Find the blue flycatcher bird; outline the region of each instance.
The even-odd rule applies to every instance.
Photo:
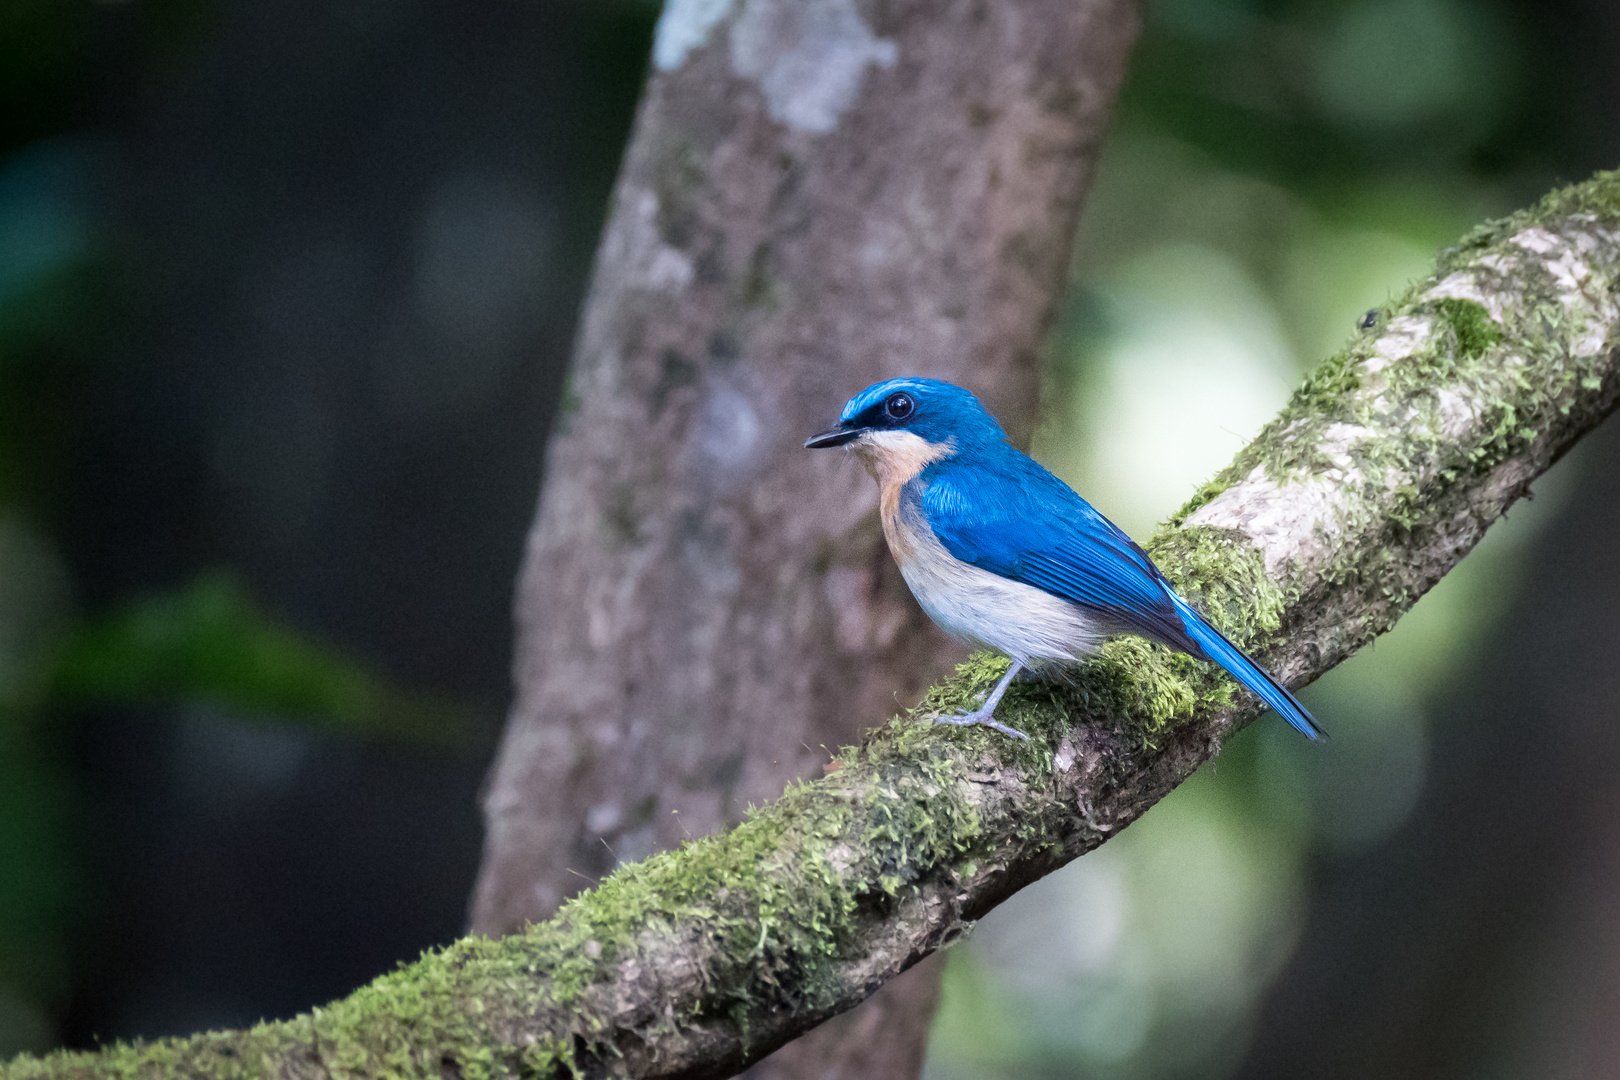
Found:
[[[1324,735],[1299,701],[1181,599],[1143,550],[1056,476],[1010,444],[1001,426],[969,391],[937,379],[899,378],[872,385],[845,404],[838,426],[807,439],[806,448],[849,446],[879,482],[882,528],[890,550],[919,605],[947,633],[970,644],[995,649],[1011,657],[1010,668],[976,711],[935,720],[953,724],[981,724],[1022,739],[1028,736],[992,718],[1011,681],[1023,668],[1078,661],[1115,633],[1135,633],[1202,660],[1214,661],[1313,740]]]

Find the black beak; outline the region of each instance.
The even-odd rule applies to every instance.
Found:
[[[813,435],[803,443],[805,448],[821,448],[834,447],[846,444],[860,437],[865,429],[856,428],[852,429],[839,427]]]

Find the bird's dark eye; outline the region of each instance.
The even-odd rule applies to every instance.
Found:
[[[888,419],[895,421],[903,421],[913,413],[915,406],[913,398],[907,393],[895,393],[886,399],[883,407],[885,415]]]

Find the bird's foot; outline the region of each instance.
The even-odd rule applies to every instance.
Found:
[[[1027,740],[1028,736],[1018,730],[994,720],[993,713],[1004,695],[1009,684],[1024,668],[1023,661],[1015,659],[976,711],[946,716],[936,716],[934,722],[957,726],[980,725],[988,727],[1015,738]]]
[[[997,721],[991,715],[992,708],[982,708],[968,713],[936,716],[933,722],[937,724],[945,724],[955,726],[981,725],[1019,739],[1027,740],[1028,736],[1023,732]]]

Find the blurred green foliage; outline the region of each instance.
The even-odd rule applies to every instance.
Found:
[[[0,1059],[56,1042],[53,1015],[73,988],[75,925],[86,914],[88,887],[80,804],[66,750],[73,715],[86,706],[155,706],[205,701],[239,716],[336,728],[360,735],[462,745],[482,725],[463,708],[399,690],[331,647],[311,641],[262,610],[229,574],[206,575],[163,595],[114,604],[111,610],[80,611],[69,571],[52,539],[79,446],[86,385],[121,354],[117,345],[135,317],[133,283],[118,271],[112,231],[105,220],[107,152],[90,134],[90,101],[98,79],[92,5],[66,0],[9,0],[0,6],[0,579]],[[187,54],[210,24],[215,0],[145,0],[127,7],[146,66],[158,68]]]
[[[71,582],[43,523],[49,519],[53,477],[69,454],[72,377],[96,350],[84,328],[101,322],[84,316],[96,291],[90,227],[84,204],[84,175],[76,148],[60,143],[19,149],[0,161],[0,868],[0,1054],[51,1043],[50,1010],[70,989],[70,930],[84,909],[76,818],[78,799],[68,767],[63,727],[49,701],[51,651],[71,632],[75,617]],[[37,78],[55,73],[62,42],[41,30],[49,56],[38,61]],[[7,11],[14,21],[28,12]]]
[[[451,704],[399,692],[365,668],[271,620],[230,574],[206,574],[180,590],[134,602],[80,629],[70,637],[53,669],[51,700],[66,704],[92,702],[123,704],[169,705],[188,700],[204,701],[236,715],[301,720],[354,732],[460,745],[477,729],[475,718]]]

